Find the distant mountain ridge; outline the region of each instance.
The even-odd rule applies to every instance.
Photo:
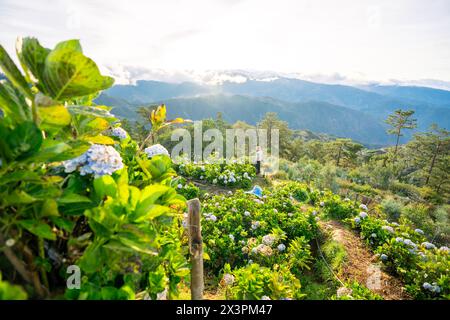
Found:
[[[163,102],[169,106],[169,111],[175,115],[198,119],[213,116],[220,110],[228,121],[242,120],[251,123],[259,121],[263,113],[270,111],[278,112],[281,118],[289,122],[290,126],[295,129],[307,129],[318,132],[353,138],[365,143],[389,144],[393,141],[385,132],[384,119],[397,108],[413,109],[419,125],[418,130],[426,130],[433,122],[444,128],[450,128],[450,91],[422,87],[406,86],[375,86],[355,87],[344,85],[323,84],[303,80],[286,78],[276,78],[267,81],[247,79],[243,82],[232,82],[228,81],[215,85],[208,85],[191,82],[174,83],[142,80],[133,85],[115,85],[104,93],[97,101],[107,101],[109,105],[115,106],[114,112],[119,116],[131,118],[137,106]],[[409,138],[411,134],[406,134],[403,141]]]

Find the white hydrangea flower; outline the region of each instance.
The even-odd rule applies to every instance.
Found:
[[[223,275],[223,280],[226,286],[227,285],[231,285],[233,284],[235,279],[234,276],[228,273],[227,273]]]
[[[71,173],[78,169],[81,175],[92,174],[96,177],[106,175],[110,175],[114,172],[123,168],[123,163],[120,154],[111,146],[109,146],[94,144],[82,155],[76,158],[62,162],[66,173]]]
[[[11,239],[6,240],[5,245],[8,247],[12,247],[14,246],[16,242],[15,239],[9,238]]]
[[[245,211],[244,214],[244,215],[248,217],[249,216],[251,215],[249,211]]]
[[[279,244],[277,247],[278,251],[283,252],[286,248],[287,247],[283,244]]]
[[[218,182],[216,178],[214,179],[213,180],[213,184],[217,184],[217,182]]]
[[[368,208],[365,204],[361,204],[359,207],[361,210],[366,211],[368,210]]]
[[[180,189],[184,186],[180,183],[180,184],[177,185],[177,188]]]
[[[120,127],[116,127],[111,130],[111,134],[112,136],[117,137],[121,140],[126,139],[127,137],[127,133],[124,129]]]
[[[424,231],[418,228],[414,230],[416,233],[421,234],[423,235],[424,233]]]
[[[359,215],[360,218],[363,219],[367,218],[368,216],[369,215],[365,212],[360,212]]]
[[[324,207],[325,203],[322,201],[321,203],[320,201],[320,206],[323,207]]]
[[[389,231],[387,232],[394,233],[394,229],[390,226],[382,226],[382,230]]]
[[[169,152],[168,151],[165,147],[160,144],[156,144],[154,145],[153,145],[144,149],[144,151],[146,154],[148,158],[152,158],[154,156],[159,155],[163,155],[170,156]]]
[[[254,231],[255,230],[260,226],[260,222],[258,221],[253,221],[251,225],[251,227]]]
[[[382,261],[386,261],[388,258],[389,257],[385,254],[381,254],[380,257]]]
[[[264,295],[264,296],[261,297],[261,300],[271,300],[270,297]]]
[[[274,244],[275,240],[276,240],[274,236],[269,234],[270,235],[267,235],[263,236],[262,241],[262,243],[268,246],[272,246]]]
[[[233,243],[235,240],[235,238],[233,234],[229,234],[228,236]]]

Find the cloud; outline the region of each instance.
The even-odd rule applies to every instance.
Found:
[[[446,0],[425,1],[419,0],[340,0],[277,0],[135,0],[126,2],[119,0],[0,0],[0,42],[12,53],[16,35],[32,35],[38,37],[44,45],[51,47],[61,40],[71,38],[81,39],[85,53],[104,66],[120,65],[144,67],[153,70],[273,70],[277,72],[310,75],[319,75],[340,81],[351,79],[386,81],[393,78],[402,81],[414,79],[438,79],[450,82],[450,2]],[[170,71],[181,79],[184,72]],[[337,79],[341,76],[349,79]]]

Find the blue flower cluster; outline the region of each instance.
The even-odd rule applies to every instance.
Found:
[[[66,173],[70,173],[78,170],[81,175],[93,174],[96,177],[106,175],[110,175],[124,166],[120,154],[111,146],[100,145],[94,144],[82,155],[76,158],[62,162]]]
[[[165,147],[160,144],[157,144],[153,145],[144,149],[144,151],[149,159],[156,155],[166,155],[170,157],[170,155],[168,151]]]
[[[427,282],[426,282],[424,283],[423,284],[423,288],[430,291],[434,293],[439,293],[441,292],[441,288],[435,283],[431,284]]]
[[[111,135],[115,137],[117,137],[121,140],[127,138],[127,132],[123,129],[120,127],[116,127],[111,130]]]

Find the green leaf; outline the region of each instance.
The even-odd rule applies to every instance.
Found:
[[[12,158],[20,160],[32,155],[38,151],[43,141],[42,134],[38,127],[32,122],[25,122],[20,124],[7,135],[5,140],[9,146],[11,153]]]
[[[106,136],[99,135],[95,136],[84,136],[80,137],[80,139],[96,144],[113,145],[115,144],[115,140],[110,137]]]
[[[37,85],[40,90],[44,92],[48,92],[42,86],[42,82],[45,65],[45,61],[47,57],[51,50],[41,46],[38,40],[34,38],[27,37],[23,39],[19,38],[17,42],[16,48],[17,54],[21,63],[22,67],[28,75],[29,78],[35,78],[30,80],[38,81]],[[33,77],[29,73],[30,71]]]
[[[6,50],[0,44],[0,67],[3,71],[6,76],[13,85],[18,89],[26,96],[31,100],[33,96],[31,90],[26,80],[22,74],[8,54]]]
[[[136,208],[136,216],[138,217],[143,215],[150,211],[152,207],[158,199],[164,195],[171,188],[163,185],[154,184],[156,185],[151,185],[143,189],[141,193],[141,198]]]
[[[64,106],[60,105],[59,106],[41,107],[38,108],[38,112],[41,123],[42,128],[47,129],[63,127],[69,125],[71,121],[71,116],[68,110]]]
[[[36,173],[32,171],[24,170],[16,171],[7,173],[2,176],[0,180],[0,185],[17,182],[24,181],[32,181],[36,182],[41,181],[41,176],[40,176]]]
[[[105,175],[94,179],[93,186],[94,184],[94,189],[96,193],[99,197],[101,199],[105,198],[105,196],[109,196],[115,198],[117,195],[117,185],[113,178],[109,175]]]
[[[39,237],[44,238],[50,240],[56,240],[56,236],[52,231],[51,227],[47,224],[39,221],[28,219],[30,220],[22,220],[18,221],[19,225],[35,235]]]
[[[55,216],[59,216],[59,214],[57,202],[53,199],[48,199],[44,200],[41,210],[41,215],[42,217]]]
[[[32,118],[31,112],[31,108],[27,104],[23,95],[16,89],[7,81],[0,81],[0,108],[4,113],[4,117],[13,119],[14,122],[19,123],[25,121],[30,121]]]
[[[83,203],[87,203],[92,201],[88,198],[88,197],[73,193],[69,193],[64,195],[58,199],[57,200],[58,203],[60,204],[64,204]]]
[[[156,249],[148,244],[147,242],[141,242],[139,238],[135,235],[131,233],[121,233],[114,237],[118,240],[123,244],[136,251],[147,254],[152,255],[157,255],[158,253]]]
[[[75,39],[71,39],[73,40],[69,40],[61,42],[56,45],[54,50],[67,49],[82,53],[82,48],[80,43],[79,40]]]
[[[83,255],[78,262],[78,264],[83,271],[87,273],[93,273],[99,271],[103,264],[105,260],[105,256],[104,251],[100,243],[94,242],[88,246]]]
[[[70,233],[71,233],[73,229],[75,226],[75,222],[74,222],[70,220],[59,217],[53,217],[53,216],[49,218],[55,225],[61,229],[63,229]]]
[[[96,63],[69,45],[62,45],[60,44],[47,55],[43,78],[46,88],[49,89],[49,94],[57,100],[64,100],[88,95],[111,87],[114,82],[113,78],[101,75]]]
[[[75,105],[71,105],[67,107],[70,113],[74,115],[80,115],[96,117],[111,119],[115,119],[115,118],[109,111],[111,108],[104,106],[85,106]]]
[[[3,199],[6,204],[10,205],[23,204],[27,204],[35,202],[37,199],[31,196],[24,191],[22,190],[18,190],[16,189],[6,196]]]
[[[130,219],[136,222],[140,222],[153,219],[157,217],[167,213],[170,212],[170,207],[154,204],[147,206],[146,212],[142,214],[143,210],[136,211],[136,213],[141,213],[138,215],[130,215]]]

